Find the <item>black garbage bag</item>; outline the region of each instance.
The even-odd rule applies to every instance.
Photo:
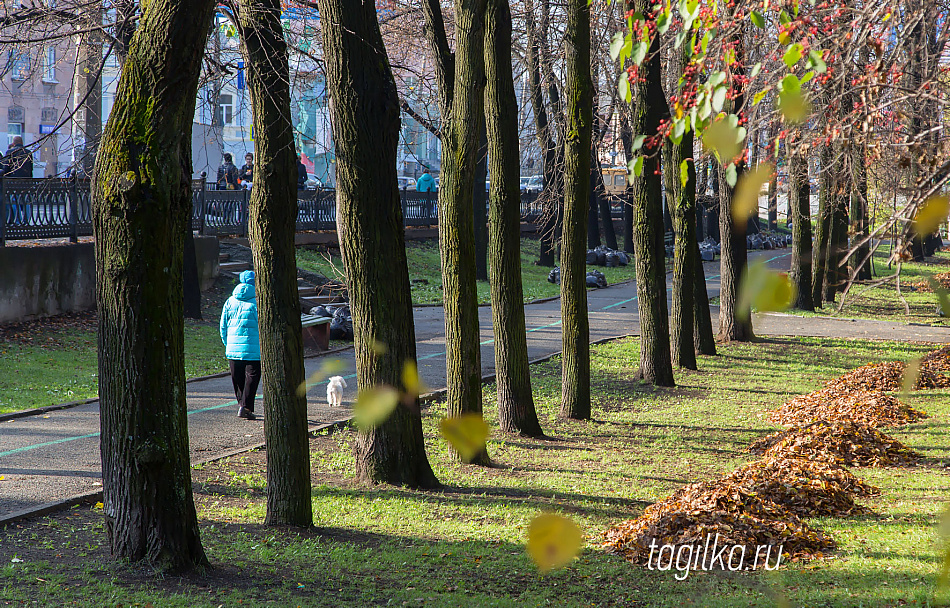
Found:
[[[606,267],[613,268],[621,266],[620,257],[617,252],[611,251],[606,253]]]
[[[310,309],[309,314],[315,316],[319,318],[333,318],[333,313],[329,311],[324,305],[319,305]]]
[[[630,262],[630,256],[626,252],[622,251],[615,251],[619,259],[621,266],[627,266]]]
[[[352,318],[348,304],[335,309],[333,313],[333,319],[330,323],[330,339],[353,341],[354,335]]]
[[[608,286],[605,275],[599,271],[594,270],[592,271],[588,271],[586,277],[586,283],[587,287],[604,288]]]
[[[560,284],[560,270],[557,266],[550,271],[548,278],[547,277],[548,282],[558,285]]]
[[[586,263],[589,265],[597,265],[598,254],[596,250],[589,249],[586,253]]]

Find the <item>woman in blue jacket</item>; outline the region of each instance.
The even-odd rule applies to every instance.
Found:
[[[226,356],[229,360],[231,377],[239,407],[238,416],[250,420],[255,420],[254,405],[257,389],[261,376],[261,363],[258,322],[255,288],[255,275],[253,271],[243,271],[239,277],[239,283],[223,307],[220,323],[221,338],[226,348]]]

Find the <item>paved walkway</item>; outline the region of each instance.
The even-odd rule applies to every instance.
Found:
[[[0,521],[101,489],[98,402],[84,405],[0,423]],[[198,462],[263,444],[263,422],[250,422],[236,418],[236,405],[228,376],[188,383],[187,401],[192,462]],[[950,328],[920,326],[886,322],[773,315],[764,315],[756,318],[757,335],[790,335],[937,342],[950,343]],[[631,282],[588,292],[592,341],[635,334],[639,331],[635,284]],[[414,311],[420,372],[428,387],[445,387],[445,346],[441,307],[418,307]],[[559,300],[526,305],[529,357],[535,360],[561,351],[561,338]],[[324,386],[314,386],[308,393],[308,419],[314,429],[348,418],[350,401],[356,393],[354,381],[345,392],[345,407],[333,409],[326,407]],[[482,339],[482,364],[485,375],[495,372],[489,307],[479,307],[479,317]],[[307,374],[319,369],[326,357],[339,358],[347,368],[343,375],[353,380],[355,367],[352,347],[337,353],[306,359]],[[763,257],[778,269],[788,267],[789,250],[751,253],[751,257]],[[718,262],[705,264],[710,298],[719,294]]]

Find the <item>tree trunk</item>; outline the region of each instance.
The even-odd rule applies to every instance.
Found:
[[[588,185],[589,194],[588,199],[587,242],[588,249],[593,249],[600,246],[600,230],[598,221],[599,199],[597,188],[597,178],[600,172],[597,168],[596,150],[592,147],[590,151],[590,173]]]
[[[672,208],[674,235],[673,281],[672,290],[671,348],[673,365],[687,369],[697,369],[696,356],[696,344],[700,340],[694,340],[694,323],[696,288],[696,264],[702,264],[698,254],[698,242],[696,236],[696,173],[693,159],[694,135],[691,129],[677,145],[668,138],[664,140],[663,157],[664,180]],[[685,50],[676,52],[670,67],[673,73],[684,73],[688,58]],[[683,75],[676,93],[692,94],[694,87],[692,76]],[[681,164],[687,163],[687,180],[685,184],[681,181]],[[703,279],[703,292],[705,292],[705,283]],[[706,303],[708,315],[708,298]]]
[[[479,132],[479,148],[475,167],[473,199],[474,236],[476,281],[489,281],[488,260],[489,237],[488,232],[488,194],[485,185],[489,177],[487,134],[483,122]],[[520,203],[519,206],[519,215],[517,219],[520,235]],[[520,195],[520,173],[519,175],[519,197]]]
[[[700,253],[698,242],[696,242],[694,248],[694,263],[693,267],[694,277],[693,285],[694,289],[693,297],[694,337],[694,348],[699,354],[710,355],[716,355],[717,353],[713,329],[704,269]]]
[[[642,151],[646,155],[640,175],[633,177],[633,234],[641,343],[640,354],[640,375],[646,381],[657,386],[674,386],[671,356],[665,265],[664,224],[664,206],[660,168],[660,148],[643,147]],[[667,105],[661,79],[659,36],[653,36],[648,57],[640,70],[640,75],[631,86],[633,101],[631,127],[634,134],[652,138],[659,132],[660,121],[667,115]],[[627,5],[644,15],[651,15],[656,3],[652,0],[635,0]]]
[[[667,181],[667,187],[673,206],[675,242],[674,246],[671,324],[671,342],[672,364],[685,369],[697,369],[695,343],[693,333],[694,328],[695,266],[699,260],[697,255],[698,245],[695,236],[695,169],[692,161],[688,160],[688,180],[684,187],[679,176],[679,167],[691,154],[693,146],[692,131],[685,135],[679,146],[667,139],[664,143],[664,166],[666,174],[672,174]]]
[[[634,254],[633,235],[633,193],[632,184],[628,181],[623,195],[622,222],[623,250],[630,254]],[[632,149],[633,139],[633,135],[629,120],[624,112],[621,112],[621,140],[625,154],[628,163],[634,159],[634,152]]]
[[[850,265],[852,276],[858,280],[871,280],[870,244],[866,240],[869,234],[868,197],[869,192],[868,185],[867,164],[864,144],[858,144],[852,150],[852,163],[855,182],[854,191],[851,195],[851,222],[853,238],[852,247],[864,242],[855,250],[850,259]]]
[[[812,298],[812,242],[810,196],[807,159],[799,151],[789,149],[788,186],[789,213],[792,217],[792,229],[793,237],[791,257],[790,277],[797,290],[797,294],[794,307],[800,310],[814,311],[814,302]]]
[[[769,183],[767,212],[768,216],[768,231],[776,231],[778,226],[778,155],[776,154],[774,165],[775,170],[773,172]],[[770,143],[774,142],[779,133],[778,123],[774,122],[770,130]]]
[[[729,159],[722,159],[723,163],[718,163],[717,180],[719,192],[719,220],[721,243],[721,274],[719,338],[724,341],[751,341],[754,337],[751,315],[747,318],[741,318],[737,309],[737,304],[739,281],[747,265],[747,252],[746,233],[748,222],[744,219],[741,226],[734,226],[732,214],[732,202],[734,190],[726,180],[724,163],[728,164]],[[737,61],[731,69],[732,108],[741,115],[744,103],[744,82],[745,73],[743,65],[744,57],[741,34],[735,39],[735,50]],[[740,179],[745,170],[744,161],[738,160],[736,168],[736,172]]]
[[[592,106],[593,94],[590,71],[590,10],[587,0],[570,0],[567,7],[567,28],[565,34],[567,121],[564,155],[565,163],[565,188],[561,259],[562,376],[561,416],[574,419],[589,419],[591,415],[589,325],[586,286],[586,257],[585,244],[593,112]]]
[[[190,131],[195,109],[198,77],[213,6],[211,1],[151,0],[145,7],[120,78],[112,110],[98,152],[93,183],[93,220],[97,266],[98,355],[102,470],[105,521],[112,553],[121,559],[146,560],[161,570],[182,571],[208,564],[200,540],[191,486],[183,346],[183,237],[191,212],[191,139],[180,134]]]
[[[489,198],[489,260],[491,271],[491,294],[499,425],[502,431],[536,437],[543,436],[532,395],[526,339],[520,248],[520,192],[518,139],[509,135],[518,131],[517,105],[511,68],[512,21],[508,0],[489,0],[485,30],[486,100],[485,110],[492,182]]]
[[[339,26],[322,28],[325,66],[330,94],[337,162],[337,227],[345,265],[354,326],[358,389],[365,390],[382,384],[402,388],[402,366],[417,359],[403,220],[396,178],[396,157],[400,124],[398,96],[377,20],[374,3],[355,4],[347,0],[318,0],[322,20]],[[440,486],[426,458],[418,400],[409,407],[398,406],[388,420],[373,429],[359,434],[356,449],[356,476],[365,482],[404,485],[414,488],[434,488]],[[374,179],[366,179],[365,167],[374,167]],[[378,342],[387,345],[384,353],[373,346]]]
[[[253,108],[255,163],[254,186],[250,193],[249,234],[254,263],[261,342],[262,374],[267,460],[267,509],[265,524],[307,527],[313,524],[312,516],[309,445],[306,396],[297,391],[305,379],[294,240],[297,214],[297,164],[291,116],[288,54],[280,19],[280,0],[245,0],[239,6],[239,23],[247,61],[248,84]]]
[[[596,189],[597,193],[599,208],[599,213],[601,220],[601,227],[605,246],[613,250],[617,250],[618,246],[616,234],[614,227],[610,199],[607,194],[602,173],[599,171],[592,175],[597,181]]]
[[[467,413],[482,414],[481,370],[474,240],[473,195],[476,162],[484,117],[484,21],[487,0],[458,0],[455,7],[457,36],[455,59],[455,72],[451,114],[444,119],[441,182],[439,193],[439,234],[443,283],[446,338],[447,408],[449,417],[457,417]],[[472,464],[489,464],[488,454],[484,452],[473,459]]]
[[[529,94],[536,127],[536,136],[543,154],[543,169],[544,183],[540,198],[546,209],[539,221],[538,230],[540,249],[538,265],[548,267],[555,267],[555,237],[557,230],[563,175],[561,168],[560,153],[553,136],[544,101],[542,83],[539,50],[540,46],[539,35],[534,19],[535,10],[532,0],[525,0],[525,29],[527,38],[526,61]]]
[[[828,258],[834,199],[832,192],[834,185],[833,172],[831,168],[832,160],[832,151],[829,144],[822,148],[820,157],[821,165],[821,172],[819,178],[819,201],[818,214],[815,231],[813,258],[812,301],[814,306],[821,308],[825,292],[824,287],[828,265]]]

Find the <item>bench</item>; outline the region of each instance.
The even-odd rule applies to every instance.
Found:
[[[301,314],[301,322],[304,348],[310,347],[325,351],[329,349],[329,326],[332,319],[328,317],[319,317],[307,314]]]

